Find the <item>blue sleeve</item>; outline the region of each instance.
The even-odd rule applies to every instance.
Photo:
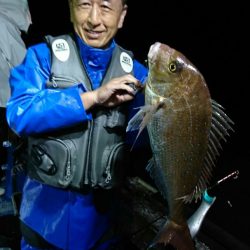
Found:
[[[50,49],[43,43],[29,48],[22,64],[12,69],[10,76],[11,97],[7,104],[7,120],[10,127],[19,135],[30,135],[40,133],[51,132],[53,130],[71,126],[85,121],[91,119],[91,115],[87,114],[83,106],[80,96],[81,84],[77,84],[72,87],[65,89],[50,89],[46,88],[46,82],[49,78],[50,74]]]
[[[139,62],[136,60],[134,60],[134,73],[136,78],[143,84],[145,84],[148,74],[148,68],[147,68]]]

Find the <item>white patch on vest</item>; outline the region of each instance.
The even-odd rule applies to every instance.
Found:
[[[126,73],[130,73],[132,71],[133,67],[133,61],[131,57],[126,52],[122,52],[120,56],[120,62],[121,66]]]
[[[57,59],[63,62],[67,61],[69,57],[70,53],[70,51],[68,43],[63,39],[56,39],[52,44],[52,48],[53,52]]]

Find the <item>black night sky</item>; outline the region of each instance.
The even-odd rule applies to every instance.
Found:
[[[250,193],[249,182],[250,155],[249,94],[249,42],[247,38],[249,31],[249,20],[247,20],[247,8],[243,1],[226,1],[222,2],[218,1],[168,1],[156,0],[152,1],[130,0],[127,18],[124,25],[124,29],[120,30],[117,35],[117,42],[125,48],[133,51],[137,59],[143,63],[146,58],[150,45],[157,41],[168,44],[180,51],[190,59],[202,73],[205,78],[211,93],[212,98],[223,106],[227,115],[235,122],[234,128],[235,132],[231,134],[227,142],[223,144],[223,148],[215,172],[215,179],[219,180],[237,169],[240,173],[238,180],[229,180],[222,184],[216,200],[207,217],[216,224],[250,247],[250,207],[249,203]],[[66,0],[57,0],[49,1],[29,1],[33,23],[25,39],[28,46],[41,41],[44,34],[56,35],[68,32],[71,28]]]

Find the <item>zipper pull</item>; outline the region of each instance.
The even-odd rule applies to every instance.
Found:
[[[48,86],[54,86],[52,87],[57,88],[58,86],[57,81],[56,83],[54,75],[55,74],[51,73],[49,80],[47,83]]]
[[[111,179],[110,166],[107,166],[106,170],[105,171],[106,176],[107,174],[105,181],[106,184],[110,183]]]

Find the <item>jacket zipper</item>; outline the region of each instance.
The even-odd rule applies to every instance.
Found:
[[[104,182],[107,184],[109,184],[112,179],[111,171],[112,161],[115,160],[113,156],[114,156],[117,151],[121,146],[125,145],[125,143],[123,142],[118,143],[115,147],[114,145],[114,147],[111,151],[109,156],[107,166],[105,170],[105,174],[108,176],[106,177]]]

